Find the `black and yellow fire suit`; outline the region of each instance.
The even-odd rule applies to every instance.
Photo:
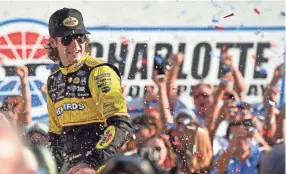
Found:
[[[47,86],[48,90],[47,101],[49,120],[49,140],[50,146],[60,170],[64,164],[67,170],[79,163],[87,163],[96,170],[103,165],[108,160],[114,156],[122,145],[130,139],[132,128],[130,118],[127,112],[126,104],[122,92],[120,75],[117,68],[100,60],[90,56],[88,54],[84,54],[78,63],[66,68],[60,66],[59,70],[53,73],[49,76]]]

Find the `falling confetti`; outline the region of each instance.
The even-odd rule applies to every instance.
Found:
[[[270,47],[273,47],[271,48],[276,47],[276,43],[272,42],[270,42]]]
[[[259,15],[260,15],[260,11],[256,8],[254,8],[254,11]]]
[[[233,6],[232,8],[231,6],[231,11],[235,11],[236,9],[237,8]]]
[[[282,15],[280,16],[285,16],[285,12],[282,11],[280,14]]]
[[[234,16],[234,14],[232,13],[226,16],[223,17],[226,18]]]
[[[212,22],[214,23],[218,23],[220,21],[214,18],[216,17],[213,17]]]
[[[252,59],[256,60],[256,56],[254,55],[250,56],[252,57]]]
[[[224,28],[223,27],[215,26],[216,29],[220,30],[224,30]]]
[[[257,35],[261,33],[261,30],[257,30],[256,32],[255,30],[255,35]]]
[[[162,62],[163,61],[161,57],[157,56],[155,57],[155,61],[159,63],[160,65]]]
[[[147,59],[146,58],[142,58],[142,64],[147,64]]]
[[[182,10],[181,12],[180,10],[180,14],[186,14],[188,12],[186,10]]]

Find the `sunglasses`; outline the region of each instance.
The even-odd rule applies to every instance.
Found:
[[[77,34],[73,35],[69,35],[61,38],[61,42],[63,46],[69,46],[72,41],[75,40],[80,44],[82,44],[86,42],[87,40],[87,36],[84,34]]]
[[[198,93],[194,95],[194,98],[197,99],[200,97],[207,98],[210,96],[209,94],[205,93]]]
[[[155,146],[155,151],[157,151],[159,152],[163,149],[159,146]]]

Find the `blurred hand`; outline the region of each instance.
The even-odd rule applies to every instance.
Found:
[[[177,53],[179,54],[174,54],[170,55],[171,63],[172,66],[180,66],[184,60],[184,54],[182,53]]]
[[[229,88],[230,82],[234,81],[233,80],[233,76],[229,73],[227,74],[220,79],[219,89],[220,91],[225,90],[227,90]]]
[[[125,97],[127,93],[127,89],[125,84],[121,84],[121,89],[124,97]]]
[[[155,84],[159,87],[161,87],[166,86],[168,78],[169,71],[167,70],[164,71],[165,75],[161,77],[158,75],[158,71],[154,71],[153,73],[153,77],[152,78]]]
[[[47,94],[47,85],[42,85],[41,88],[41,92],[43,92],[46,96]]]
[[[283,62],[282,64],[275,68],[274,75],[273,79],[274,78],[275,78],[279,79],[282,78],[285,74],[285,66]]]
[[[234,65],[233,57],[229,54],[227,53],[223,53],[222,55],[222,59],[221,60],[223,64],[226,64],[231,66],[232,68]]]
[[[272,88],[269,84],[265,89],[263,100],[264,107],[267,108],[268,108],[269,104],[269,101],[277,103],[279,92],[280,94],[280,89],[273,87]]]
[[[96,171],[94,170],[86,164],[79,164],[75,166],[70,169],[66,174],[95,174]]]
[[[16,68],[16,72],[18,76],[22,79],[28,77],[28,68],[25,66],[17,66]]]

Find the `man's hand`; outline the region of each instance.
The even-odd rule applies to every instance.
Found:
[[[29,77],[28,76],[28,68],[25,66],[17,66],[16,68],[16,72],[18,76],[22,79]]]
[[[82,163],[84,164],[79,164],[71,168],[66,174],[95,174],[96,172],[95,170],[90,167],[89,166],[89,165]]]

